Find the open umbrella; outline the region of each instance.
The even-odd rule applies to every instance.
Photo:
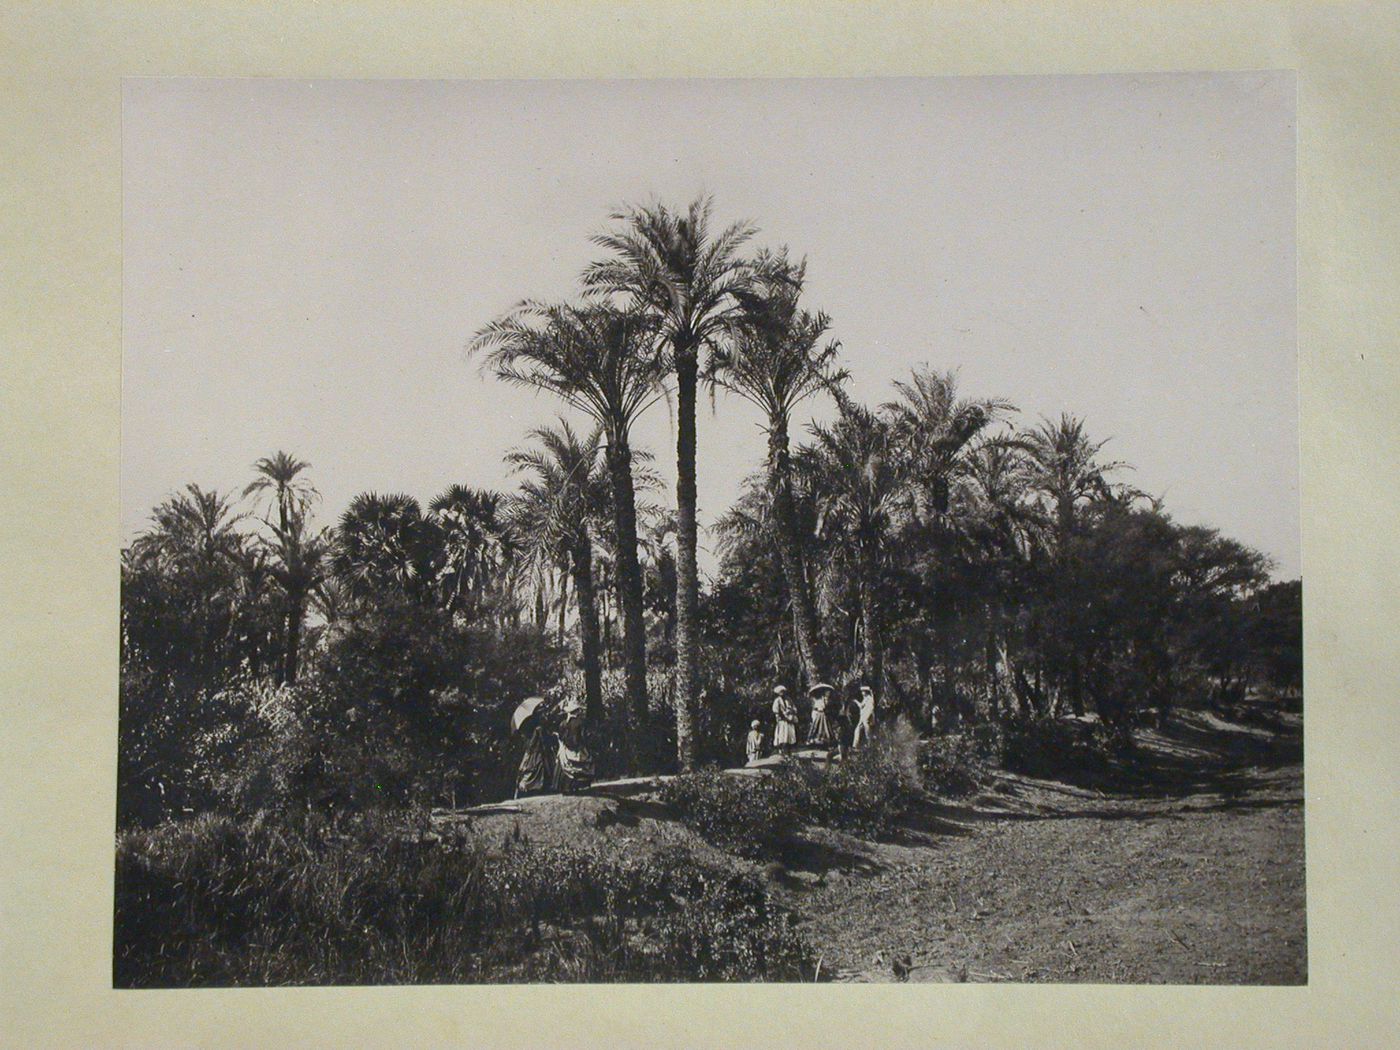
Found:
[[[518,731],[520,727],[535,711],[541,704],[545,703],[545,697],[535,696],[526,699],[519,704],[512,715],[510,725],[512,733]]]
[[[823,693],[834,692],[834,686],[824,683],[817,683],[810,688],[808,695],[813,696]]]

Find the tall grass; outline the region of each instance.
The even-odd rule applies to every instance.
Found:
[[[117,850],[114,983],[120,987],[447,983],[497,981],[797,980],[811,974],[811,954],[788,913],[775,906],[757,879],[704,868],[691,855],[607,856],[577,848],[541,848],[521,839],[489,844],[469,835],[433,841],[388,816],[368,818],[349,828],[261,817],[246,821],[210,816],[120,836]]]

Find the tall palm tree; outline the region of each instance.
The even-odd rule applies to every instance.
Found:
[[[763,413],[768,440],[767,493],[776,527],[776,540],[793,615],[800,663],[809,686],[822,678],[817,646],[817,627],[794,505],[789,428],[793,411],[803,401],[823,391],[833,390],[849,376],[834,364],[840,347],[836,341],[822,342],[831,322],[825,313],[813,314],[798,306],[806,271],[806,262],[790,263],[785,249],[779,254],[760,253],[755,265],[756,274],[752,286],[737,293],[742,306],[731,327],[731,337],[712,353],[707,372],[713,382],[750,402]]]
[[[549,564],[564,563],[569,567],[577,609],[585,689],[587,718],[595,724],[602,718],[601,646],[593,567],[594,563],[591,526],[606,505],[608,480],[599,467],[602,432],[598,429],[580,437],[562,417],[557,427],[541,427],[529,432],[536,446],[512,450],[505,458],[517,469],[531,474],[508,504],[511,528],[522,548]]]
[[[278,525],[283,530],[288,529],[295,514],[306,512],[317,497],[317,492],[302,475],[311,465],[279,450],[273,456],[260,458],[254,465],[255,478],[243,491],[244,498],[255,496],[266,498],[278,515]]]
[[[884,692],[883,626],[880,599],[880,576],[887,554],[888,540],[904,494],[908,468],[893,421],[886,416],[839,396],[840,417],[830,426],[812,425],[813,444],[798,451],[798,462],[818,500],[820,529],[830,538],[836,556],[852,562],[861,611],[862,673],[877,692]]]
[[[715,345],[738,306],[736,295],[749,282],[750,268],[738,252],[756,231],[751,224],[739,221],[713,236],[710,229],[712,198],[701,196],[680,212],[658,202],[644,207],[627,206],[610,216],[618,228],[595,236],[593,242],[612,256],[591,265],[584,273],[584,285],[597,294],[614,295],[648,312],[660,327],[677,393],[677,652],[675,684],[678,758],[682,770],[693,769],[696,758],[695,726],[697,722],[699,641],[696,494],[696,402],[702,350]]]
[[[657,343],[655,322],[642,311],[595,304],[581,306],[544,304],[527,301],[478,332],[469,345],[470,352],[484,354],[486,363],[504,381],[549,392],[588,415],[601,430],[611,488],[617,592],[623,615],[624,671],[629,711],[639,728],[648,717],[643,583],[638,554],[637,506],[630,433],[637,418],[663,395],[661,381],[663,359]]]

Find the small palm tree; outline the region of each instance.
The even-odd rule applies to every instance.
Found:
[[[282,593],[284,600],[283,646],[280,677],[283,682],[295,684],[299,672],[301,640],[308,605],[312,595],[325,579],[333,542],[328,530],[310,530],[304,512],[292,510],[286,526],[269,525],[273,538],[268,546],[270,553],[269,571]]]
[[[257,476],[243,491],[244,498],[255,496],[266,499],[277,512],[279,528],[288,529],[295,514],[305,514],[319,494],[301,474],[309,468],[309,464],[279,450],[273,456],[260,458],[253,466]]]
[[[235,510],[232,498],[191,483],[154,508],[151,528],[132,541],[129,566],[145,569],[169,580],[179,598],[178,615],[191,629],[194,662],[206,670],[233,659],[229,651],[246,560],[247,537],[237,529],[245,515]]]
[[[675,681],[678,761],[684,771],[693,768],[696,758],[699,644],[696,491],[696,402],[702,352],[720,341],[739,305],[737,294],[748,285],[752,268],[738,253],[756,231],[750,223],[740,221],[713,235],[710,228],[712,198],[700,197],[682,212],[658,203],[643,207],[624,207],[610,216],[617,228],[595,236],[592,241],[611,255],[591,265],[584,273],[585,286],[598,295],[615,296],[655,319],[666,351],[666,362],[677,384],[677,656]]]
[[[347,585],[356,601],[376,600],[393,594],[422,600],[432,579],[431,546],[427,541],[425,523],[418,500],[406,495],[381,495],[370,492],[357,495],[343,514],[336,530],[333,564],[336,573]]]
[[[577,607],[588,719],[596,725],[602,715],[600,630],[595,592],[593,545],[589,530],[606,506],[608,481],[600,466],[601,430],[580,437],[562,417],[557,427],[536,428],[529,433],[536,445],[511,451],[506,458],[517,470],[531,474],[510,501],[508,514],[514,536],[523,549],[547,564],[567,563],[572,576]]]
[[[244,540],[236,528],[245,515],[235,510],[232,499],[213,490],[204,490],[195,484],[188,484],[185,489],[162,502],[152,513],[153,527],[134,541],[133,552],[138,557],[153,558],[171,567],[209,569],[238,559]]]
[[[923,522],[942,520],[948,514],[952,489],[970,473],[972,451],[990,428],[1005,421],[1015,407],[1003,399],[967,399],[958,397],[956,372],[937,372],[926,366],[915,370],[909,381],[895,381],[898,398],[884,406],[909,457],[914,514]]]
[[[1107,440],[1094,442],[1089,439],[1083,420],[1063,413],[1058,421],[1045,420],[1022,436],[1031,462],[1031,486],[1045,498],[1054,517],[1058,542],[1062,544],[1074,529],[1076,509],[1082,502],[1110,498],[1114,493],[1105,475],[1127,467],[1120,461],[1102,462],[1098,457]]]
[[[588,415],[600,429],[610,482],[618,597],[623,614],[624,669],[629,710],[639,727],[648,717],[642,575],[638,555],[637,505],[630,432],[640,415],[664,395],[660,384],[663,359],[657,340],[657,323],[642,311],[595,304],[580,306],[544,304],[526,301],[479,332],[468,346],[471,352],[485,355],[486,364],[504,381],[549,392]]]
[[[1070,542],[1075,533],[1081,506],[1087,503],[1112,500],[1115,492],[1105,475],[1125,467],[1125,463],[1101,461],[1098,455],[1107,441],[1094,442],[1088,437],[1083,420],[1063,413],[1057,422],[1046,419],[1023,435],[1029,463],[1031,488],[1039,496],[1046,514],[1054,523],[1054,545],[1051,585],[1059,592],[1068,592],[1077,570],[1069,556]],[[1059,654],[1065,668],[1065,683],[1060,695],[1067,696],[1071,710],[1077,715],[1084,712],[1084,684],[1086,657],[1076,639],[1062,636],[1053,623],[1045,625],[1052,638],[1059,637]]]
[[[767,491],[776,530],[776,540],[793,614],[798,652],[809,686],[822,677],[817,647],[817,624],[807,581],[805,558],[794,506],[789,428],[793,411],[802,402],[822,392],[835,389],[848,378],[848,372],[835,366],[840,344],[823,340],[831,322],[825,313],[812,314],[798,306],[805,279],[806,262],[790,263],[785,249],[780,254],[760,253],[755,265],[756,275],[750,286],[737,293],[743,308],[731,324],[731,338],[712,352],[707,373],[715,384],[744,398],[763,413],[768,440]]]
[[[500,493],[453,484],[429,503],[430,520],[436,526],[437,564],[434,574],[442,606],[450,613],[476,614],[507,577],[513,553],[503,518],[504,498]]]

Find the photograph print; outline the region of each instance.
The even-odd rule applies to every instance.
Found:
[[[1292,985],[1307,983],[1293,73],[1249,72],[911,79],[491,81],[132,78],[123,82],[123,339],[120,656],[113,980],[117,988],[595,982],[959,982]]]

